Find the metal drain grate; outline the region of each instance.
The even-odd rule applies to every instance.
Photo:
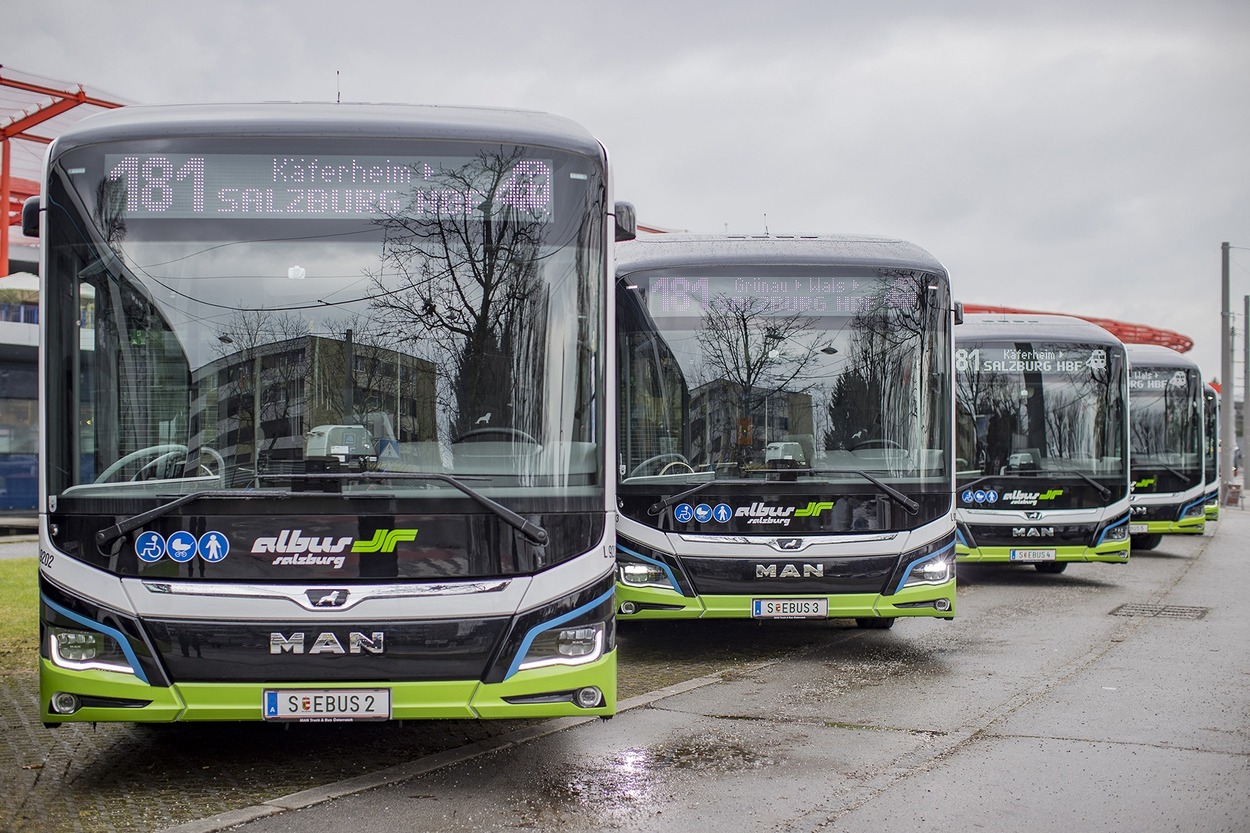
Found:
[[[1207,607],[1172,605],[1157,605],[1133,603],[1129,603],[1120,606],[1111,612],[1111,615],[1131,617],[1152,617],[1185,620],[1200,620],[1211,610]]]

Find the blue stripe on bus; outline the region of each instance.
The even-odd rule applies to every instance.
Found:
[[[42,602],[61,615],[89,629],[103,633],[113,638],[119,645],[131,666],[136,676],[146,684],[151,684],[143,671],[127,637],[118,630],[88,619],[65,608],[51,601],[45,596],[41,594]]]
[[[663,570],[671,584],[674,591],[680,593],[680,588],[670,567],[661,561],[644,555],[621,544],[618,541],[617,548],[629,555],[659,567]]]
[[[526,635],[504,679],[508,679],[517,672],[533,642],[539,634],[559,626],[595,608],[611,598],[615,591],[614,587],[597,598],[579,607],[548,622],[533,628]]]

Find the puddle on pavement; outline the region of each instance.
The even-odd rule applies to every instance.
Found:
[[[516,807],[522,826],[540,826],[566,816],[584,818],[587,812],[593,812],[596,824],[611,825],[655,814],[681,793],[679,773],[724,774],[774,765],[778,761],[754,743],[728,733],[680,738],[658,745],[623,749],[607,758],[588,763],[582,771],[557,773],[546,769],[537,776],[534,791],[518,801]]]

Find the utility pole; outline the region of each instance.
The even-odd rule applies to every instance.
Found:
[[[1230,306],[1230,242],[1223,242],[1221,246],[1222,318],[1221,382],[1220,395],[1221,420],[1220,431],[1221,440],[1220,455],[1220,504],[1226,504],[1229,480],[1233,470],[1233,450],[1236,440],[1234,421],[1234,401],[1232,325]]]

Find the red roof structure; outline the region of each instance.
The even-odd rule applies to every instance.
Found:
[[[1110,332],[1123,342],[1137,344],[1154,344],[1167,347],[1182,353],[1189,351],[1193,346],[1193,340],[1189,337],[1173,331],[1142,324],[1117,321],[1112,319],[1068,313],[1048,313],[1039,311],[1005,307],[964,304],[964,311],[968,313],[1011,314],[1063,314],[1088,321],[1102,327]]]
[[[125,104],[89,91],[81,84],[75,85],[15,71],[0,64],[0,204],[5,205],[6,217],[0,224],[0,276],[9,274],[9,247],[11,226],[20,225],[21,207],[26,199],[39,193],[39,180],[44,146],[83,117],[99,110],[121,107]]]

